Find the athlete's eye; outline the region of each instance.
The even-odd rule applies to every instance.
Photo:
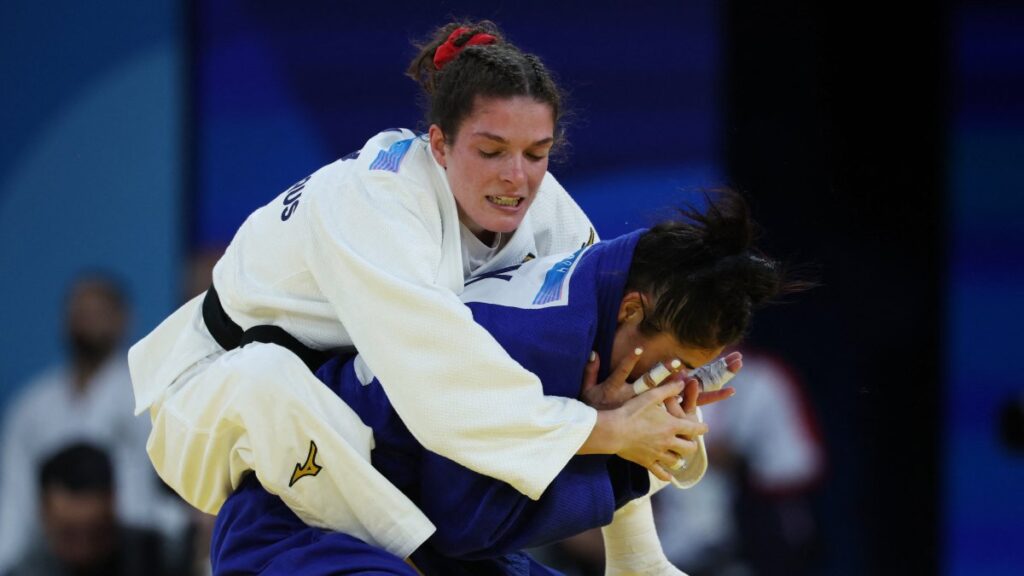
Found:
[[[526,153],[525,155],[527,159],[533,162],[539,162],[545,159],[548,156],[544,155],[531,153]]]
[[[501,153],[500,151],[496,151],[490,152],[483,150],[479,150],[479,153],[481,157],[486,158],[495,158]]]

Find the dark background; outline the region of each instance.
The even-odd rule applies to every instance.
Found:
[[[882,14],[865,6],[817,7],[797,2],[735,3],[728,10],[728,64],[727,175],[757,199],[757,212],[769,233],[769,244],[819,266],[821,287],[786,308],[770,310],[759,318],[754,338],[778,347],[803,370],[823,421],[831,473],[821,501],[829,521],[828,554],[848,574],[939,574],[940,552],[941,357],[943,318],[947,186],[943,175],[948,42],[943,12],[889,4]]]

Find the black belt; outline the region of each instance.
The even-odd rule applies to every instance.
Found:
[[[295,354],[314,372],[334,355],[331,353],[317,350],[307,347],[282,328],[272,325],[260,325],[244,330],[228,316],[221,303],[215,288],[211,285],[205,296],[202,309],[204,321],[210,333],[221,347],[227,351],[240,347],[252,342],[272,343],[284,347]]]

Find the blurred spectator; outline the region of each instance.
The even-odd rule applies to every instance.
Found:
[[[797,576],[812,572],[820,543],[809,496],[823,474],[824,456],[816,421],[791,370],[779,358],[744,351],[744,366],[733,382],[738,393],[730,400],[703,408],[703,415],[710,429],[706,436],[710,466],[704,479],[691,490],[664,490],[654,497],[656,521],[667,557],[692,576],[775,575]]]
[[[93,274],[79,279],[69,289],[66,301],[66,333],[68,357],[63,365],[48,370],[27,385],[4,419],[0,473],[0,574],[40,536],[36,506],[38,495],[34,473],[48,455],[73,442],[88,441],[104,449],[112,458],[117,479],[117,509],[121,520],[134,525],[159,528],[178,547],[188,515],[184,504],[164,487],[151,467],[145,447],[150,425],[148,416],[135,417],[133,395],[124,352],[119,348],[128,322],[128,313],[124,293],[115,281],[105,276]]]
[[[157,576],[166,573],[162,566],[161,541],[159,534],[151,530],[131,528],[120,524],[115,515],[115,489],[110,459],[101,449],[80,442],[63,449],[45,462],[38,474],[39,499],[38,503],[45,539],[32,546],[8,576]]]

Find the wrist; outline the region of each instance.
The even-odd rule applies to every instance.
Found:
[[[596,411],[596,421],[590,435],[580,449],[577,454],[617,454],[621,449],[621,432],[622,419],[620,409]]]

